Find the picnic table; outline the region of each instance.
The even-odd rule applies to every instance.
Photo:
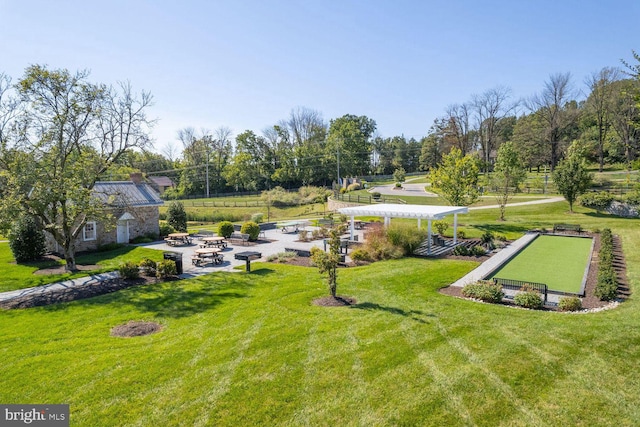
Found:
[[[168,234],[167,238],[164,239],[168,245],[173,246],[182,245],[186,245],[191,244],[191,240],[189,237],[189,233],[172,233]]]
[[[308,225],[309,221],[291,221],[287,222],[282,222],[277,225],[281,228],[281,232],[285,233],[292,232],[299,232],[299,228],[303,228]]]
[[[201,246],[199,247],[205,248],[214,247],[221,248],[225,248],[227,247],[227,243],[224,237],[222,236],[211,236],[209,237],[205,237],[202,239],[203,243],[199,245]]]
[[[195,250],[192,257],[192,261],[193,265],[200,266],[204,264],[211,263],[218,264],[222,263],[223,259],[223,255],[220,253],[222,249],[218,248],[210,247],[212,248],[200,248]]]

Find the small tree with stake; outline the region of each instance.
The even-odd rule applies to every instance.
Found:
[[[591,184],[593,175],[589,173],[586,167],[584,157],[575,141],[569,148],[567,158],[559,163],[553,173],[553,179],[559,191],[569,203],[570,212],[573,212],[573,205],[579,196],[587,191]]]
[[[331,294],[333,298],[336,298],[337,286],[337,267],[340,261],[340,236],[344,230],[344,226],[333,227],[329,232],[329,251],[328,253],[317,247],[311,248],[311,259],[318,268],[320,274],[328,274],[328,283]]]

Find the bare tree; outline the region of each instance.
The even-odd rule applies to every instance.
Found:
[[[479,95],[473,95],[472,100],[472,105],[479,143],[483,153],[485,172],[488,172],[489,168],[492,150],[497,149],[497,139],[498,131],[497,124],[499,120],[505,117],[513,111],[517,104],[509,102],[511,95],[511,89],[499,85],[497,88],[490,89]]]
[[[596,122],[598,133],[598,139],[597,143],[599,164],[599,171],[602,172],[604,167],[604,145],[611,123],[611,111],[614,92],[614,87],[613,82],[619,79],[620,72],[617,68],[605,67],[598,72],[594,72],[586,79],[586,83],[590,90],[590,94],[586,104],[588,112],[592,114]]]
[[[291,111],[290,116],[287,122],[289,132],[293,143],[300,145],[315,138],[319,131],[326,130],[327,125],[324,121],[320,112],[304,107],[297,107]]]
[[[551,169],[554,170],[559,160],[559,154],[558,150],[564,129],[578,118],[574,111],[566,108],[565,107],[574,96],[574,91],[571,84],[571,73],[558,73],[550,76],[549,80],[545,82],[543,90],[538,94],[531,97],[528,102],[528,108],[540,117],[545,126],[545,136],[550,148]]]
[[[471,106],[467,103],[461,104],[454,104],[447,107],[446,112],[447,121],[446,132],[452,140],[454,146],[461,150],[463,156],[469,153],[472,148],[472,142],[470,136],[470,114]]]

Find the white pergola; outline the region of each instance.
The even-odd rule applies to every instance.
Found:
[[[427,254],[431,252],[432,229],[431,224],[431,220],[439,220],[448,215],[454,215],[454,244],[457,243],[457,215],[460,214],[468,213],[468,208],[459,206],[439,206],[399,204],[375,204],[341,208],[337,209],[339,213],[350,216],[350,238],[353,239],[354,233],[354,218],[357,216],[376,216],[384,218],[384,225],[388,227],[391,218],[406,218],[417,219],[419,229],[421,226],[421,220],[426,219],[428,222],[428,249]]]

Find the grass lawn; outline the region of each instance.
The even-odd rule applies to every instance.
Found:
[[[338,293],[356,298],[359,304],[349,309],[311,306],[312,299],[327,295],[327,287],[314,269],[256,262],[252,273],[217,273],[196,279],[132,288],[82,301],[32,309],[0,312],[0,351],[3,385],[0,389],[0,403],[70,403],[72,426],[257,425],[640,425],[640,384],[637,373],[640,356],[640,307],[635,295],[615,310],[577,315],[512,309],[442,296],[436,290],[460,277],[475,266],[473,262],[408,258],[338,271]],[[581,209],[569,215],[567,203],[507,208],[507,222],[497,222],[498,210],[476,211],[461,217],[467,228],[517,234],[520,230],[563,222],[579,223],[588,229],[609,227],[621,236],[629,268],[628,277],[634,293],[640,280],[640,220],[625,220]],[[126,339],[109,337],[110,328],[131,320],[153,320],[163,325],[163,331],[150,336]]]
[[[41,262],[22,264],[16,264],[8,243],[2,242],[0,246],[0,292],[8,291],[42,285],[89,275],[90,274],[116,270],[120,264],[129,261],[138,262],[144,258],[150,258],[157,261],[162,260],[162,252],[156,250],[139,247],[129,246],[110,251],[93,253],[77,256],[76,263],[82,265],[98,265],[99,268],[90,272],[85,271],[55,275],[38,275],[33,273],[39,269],[52,267],[64,263],[46,262]]]
[[[493,277],[533,282],[546,284],[550,290],[579,293],[586,268],[589,262],[589,257],[593,239],[573,237],[549,236],[542,235],[537,238],[523,250],[493,274]]]

